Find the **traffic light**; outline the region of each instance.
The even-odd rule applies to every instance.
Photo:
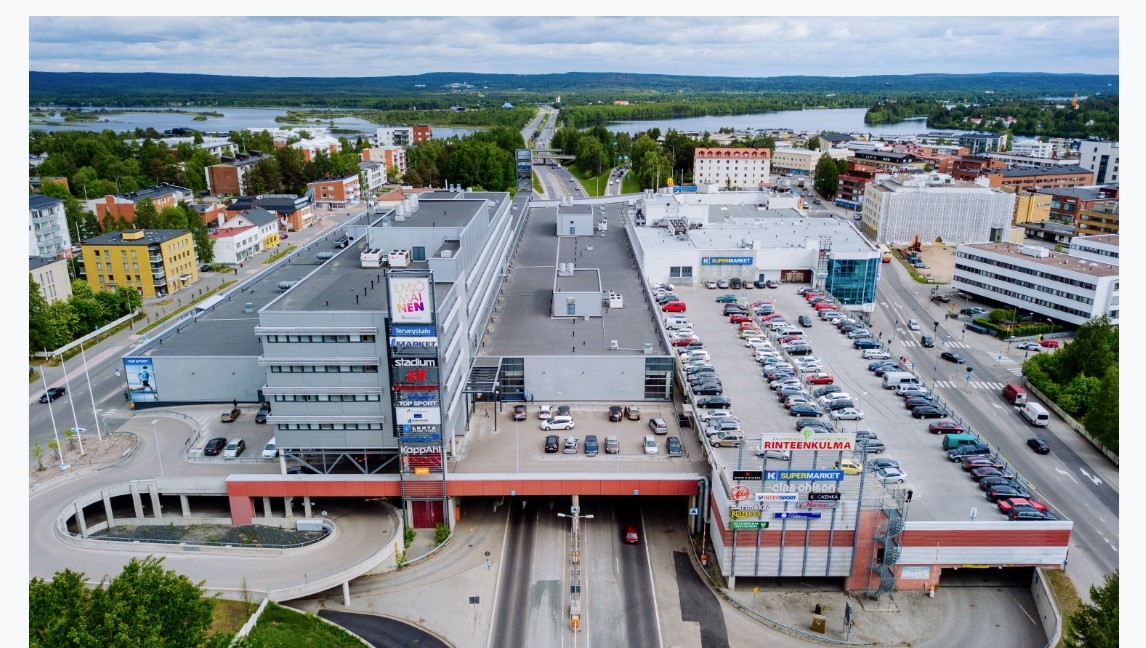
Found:
[[[937,332],[937,328],[939,323],[938,321],[934,321],[933,323],[934,331]]]

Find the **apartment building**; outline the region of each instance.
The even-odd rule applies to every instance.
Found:
[[[337,138],[329,135],[322,135],[318,136],[314,136],[308,139],[301,140],[290,145],[294,148],[299,149],[302,153],[304,161],[313,161],[317,153],[321,151],[327,154],[335,153],[341,151],[341,144]]]
[[[221,156],[219,164],[207,166],[204,170],[206,178],[209,193],[219,196],[226,195],[242,195],[246,177],[256,163],[271,157],[258,151],[252,151],[248,154],[241,153],[234,156]]]
[[[767,148],[696,148],[694,158],[694,181],[698,184],[713,184],[733,188],[757,188],[770,182],[770,169],[771,151]]]
[[[1077,221],[1075,225],[1075,237],[1085,236],[1106,235],[1117,235],[1119,231],[1119,202],[1115,201],[1099,202],[1090,209],[1083,209],[1079,211]]]
[[[1039,193],[1051,196],[1051,207],[1049,220],[1066,226],[1073,227],[1080,221],[1082,211],[1095,209],[1101,203],[1117,202],[1119,191],[1117,186],[1112,187],[1102,186],[1076,187],[1039,189]]]
[[[56,198],[30,193],[29,202],[29,256],[42,257],[72,257],[72,241],[68,228],[64,201]]]
[[[82,242],[82,276],[95,291],[113,290],[118,286],[135,287],[146,298],[167,296],[198,279],[198,268],[192,234],[185,230],[124,230],[105,233]]]
[[[986,186],[983,180],[972,183],[961,183],[944,174],[898,174],[869,183],[865,190],[862,213],[862,226],[880,242],[899,244],[912,243],[917,236],[924,243],[942,241],[949,244],[1001,240],[1010,224],[1014,209],[1014,194]]]
[[[858,162],[877,167],[886,172],[897,172],[913,170],[922,171],[925,165],[914,154],[883,150],[854,150],[853,158]]]
[[[313,205],[317,208],[334,209],[340,209],[361,202],[362,196],[360,179],[357,173],[339,178],[327,178],[319,181],[308,183],[308,191],[312,198]]]
[[[1119,235],[1102,234],[1104,235],[1081,235],[1073,238],[1070,245],[1070,255],[1096,262],[1116,265],[1120,265],[1119,244]]]
[[[958,145],[967,148],[972,154],[976,154],[994,152],[1001,152],[1005,143],[1005,136],[993,133],[965,133],[959,135],[957,141]]]
[[[378,161],[384,164],[388,178],[399,178],[406,173],[407,167],[405,147],[401,146],[379,146],[361,150],[360,156],[363,161]]]
[[[1079,165],[1094,172],[1095,176],[1094,183],[1099,184],[1111,184],[1119,182],[1119,142],[1083,141],[1079,143]]]
[[[191,202],[193,195],[190,189],[166,183],[162,183],[155,186],[131,192],[106,197],[101,201],[94,201],[94,212],[101,223],[110,216],[130,223],[134,222],[136,205],[144,199],[150,200],[157,212],[166,207],[175,206],[180,202]]]
[[[852,159],[847,162],[846,173],[839,175],[835,204],[858,210],[862,206],[864,193],[868,183],[875,179],[877,175],[884,172],[878,167]]]
[[[308,196],[298,196],[291,194],[268,194],[259,196],[238,196],[227,208],[227,214],[225,222],[242,213],[257,208],[276,214],[280,231],[300,231],[314,225],[314,212]]]
[[[360,178],[364,183],[363,188],[363,194],[368,197],[376,195],[387,182],[386,166],[381,162],[368,160],[359,162]]]
[[[41,294],[49,304],[58,301],[67,300],[72,295],[71,282],[66,259],[58,257],[29,256],[29,273],[36,284]]]
[[[1020,316],[1025,313],[1074,325],[1078,325],[1106,313],[1116,326],[1119,322],[1119,268],[1117,264],[1094,261],[1085,255],[1067,254],[1054,252],[1042,247],[997,242],[961,245],[957,247],[954,273],[951,286],[983,299],[994,301],[1016,310]],[[1114,246],[1116,254],[1117,237],[1110,237]],[[1109,248],[1111,241],[1098,243]]]
[[[1001,187],[1037,189],[1042,188],[1066,188],[1093,184],[1094,173],[1080,166],[1074,165],[1057,165],[1049,167],[1017,167],[985,171],[979,176],[987,179],[990,187]]]
[[[1016,140],[1012,142],[1011,153],[1018,154],[1038,158],[1051,158],[1053,154],[1053,146],[1049,142],[1044,142],[1034,139],[1029,139],[1025,140]]]

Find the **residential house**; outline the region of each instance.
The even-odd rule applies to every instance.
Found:
[[[82,276],[95,291],[114,290],[118,285],[137,288],[145,298],[162,297],[173,293],[198,279],[198,267],[192,234],[185,230],[123,230],[105,233],[82,242]]]
[[[1095,184],[1110,184],[1119,182],[1119,142],[1084,141],[1079,143],[1079,164],[1083,167],[1095,172]]]
[[[56,198],[30,193],[29,204],[29,256],[54,257],[72,257],[72,241],[68,228],[64,201]]]
[[[41,294],[49,303],[66,300],[72,295],[71,280],[66,259],[55,257],[29,256],[29,272],[38,287]]]
[[[187,188],[166,183],[162,184],[132,192],[111,196],[106,196],[102,201],[96,200],[94,212],[101,223],[109,216],[122,219],[129,223],[134,222],[136,204],[145,199],[150,199],[157,212],[166,207],[175,206],[180,202],[192,202],[192,191]]]
[[[209,234],[213,242],[216,262],[237,264],[264,250],[276,246],[280,240],[278,221],[277,215],[265,209],[256,207],[234,215],[223,225]]]
[[[206,203],[197,203],[190,205],[199,215],[204,225],[210,229],[214,229],[223,223],[226,219],[227,208],[222,202],[208,202]]]
[[[222,156],[219,164],[206,166],[205,173],[209,193],[219,196],[226,195],[242,195],[246,177],[256,163],[271,157],[258,151],[252,151],[248,154],[241,153],[232,157]]]
[[[301,231],[312,226],[315,222],[314,213],[310,200],[307,196],[296,196],[292,194],[269,194],[258,196],[240,196],[227,207],[227,221],[241,213],[256,208],[261,208],[277,215],[280,231],[290,232],[295,231]]]
[[[327,154],[335,153],[341,151],[341,144],[337,138],[329,135],[319,135],[293,143],[291,146],[301,151],[303,156],[304,161],[312,161],[320,150]]]
[[[361,191],[360,180],[357,173],[339,178],[327,178],[319,181],[308,183],[308,191],[311,195],[313,204],[316,208],[339,209],[358,203],[361,199]]]
[[[959,135],[957,140],[959,145],[966,148],[973,154],[992,152],[1001,152],[1005,143],[1005,136],[993,133],[964,133]]]

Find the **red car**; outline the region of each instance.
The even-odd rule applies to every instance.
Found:
[[[686,306],[685,302],[681,301],[676,301],[674,302],[669,302],[663,305],[662,306],[662,312],[686,312]]]
[[[639,536],[637,530],[635,526],[627,526],[625,532],[625,536],[624,541],[628,544],[639,544]]]
[[[1039,340],[1038,343],[1041,347],[1048,348],[1059,348],[1060,344],[1058,340],[1054,339],[1047,339],[1045,340]]]
[[[766,322],[771,320],[775,318],[783,318],[779,313],[772,313],[774,314],[764,315],[759,318],[761,322]]]
[[[826,301],[815,304],[815,310],[819,311],[829,309],[833,309],[836,307],[832,302]]]
[[[729,321],[732,323],[743,323],[752,321],[751,317],[741,314],[734,314],[730,316]]]
[[[936,434],[961,433],[965,432],[965,428],[949,420],[938,420],[928,425],[929,432]]]
[[[815,373],[808,376],[807,381],[809,384],[826,385],[834,384],[834,378],[831,374],[825,373]]]
[[[997,502],[998,509],[1005,514],[1009,514],[1012,509],[1019,506],[1027,506],[1042,513],[1047,510],[1045,505],[1036,500],[1018,497],[1011,498],[1000,498]]]
[[[694,337],[688,336],[677,338],[671,341],[672,346],[680,347],[687,346],[695,342],[699,342],[699,339]]]

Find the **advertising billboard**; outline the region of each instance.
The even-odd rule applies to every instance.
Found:
[[[395,407],[395,423],[401,425],[402,424],[417,425],[441,425],[440,407]]]
[[[763,433],[761,439],[760,450],[771,450],[794,451],[806,450],[829,451],[853,451],[855,444],[855,433],[817,433],[807,430],[806,432],[794,433]]]
[[[157,402],[158,400],[153,362],[151,358],[123,358],[130,402]]]
[[[703,265],[754,265],[754,258],[751,256],[715,256],[713,257],[702,257],[701,261]]]
[[[390,274],[388,291],[391,321],[395,324],[432,324],[434,307],[432,292],[432,279],[428,276],[409,276]]]

